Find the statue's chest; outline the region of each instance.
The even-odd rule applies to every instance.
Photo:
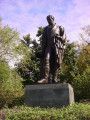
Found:
[[[48,26],[47,29],[47,35],[51,35],[50,36],[58,34],[59,36],[60,32],[59,26],[53,26],[55,27]]]

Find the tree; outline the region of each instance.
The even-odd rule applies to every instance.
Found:
[[[0,17],[0,28],[1,30],[1,25],[2,19]]]
[[[32,83],[37,81],[39,78],[39,73],[40,75],[39,71],[39,67],[40,63],[38,59],[37,57],[36,59],[35,53],[38,49],[38,44],[36,40],[32,40],[30,37],[30,34],[29,34],[25,36],[24,36],[22,41],[21,39],[21,43],[18,47],[18,50],[23,52],[21,53],[24,55],[22,61],[21,59],[20,63],[17,64],[17,68],[16,68],[18,73],[19,73],[24,80],[24,85],[28,84],[32,84]]]
[[[82,33],[80,33],[80,38],[82,42],[86,45],[90,44],[90,25],[86,25],[88,26],[84,26],[82,29]]]
[[[8,26],[0,27],[0,61],[3,57],[6,61],[8,61],[17,55],[15,53],[14,51],[16,45],[17,46],[19,42],[19,34],[16,29],[15,31],[14,28],[11,28],[7,25]]]
[[[83,32],[83,34],[80,34],[80,39],[81,37],[82,44],[79,48],[80,50],[80,54],[78,60],[77,65],[79,69],[80,74],[81,73],[88,67],[86,66],[90,66],[90,25],[89,25],[87,26],[86,26],[82,28]]]
[[[14,71],[10,70],[9,66],[8,65],[5,61],[0,61],[0,107],[4,106],[5,104],[9,105],[7,104],[12,104],[13,100],[17,99],[23,96],[24,92],[22,83],[23,79]]]
[[[8,61],[12,59],[12,58],[16,56],[15,52],[14,49],[15,51],[15,46],[17,46],[19,42],[19,32],[18,34],[17,30],[11,29],[11,28],[7,26],[1,27],[0,25],[0,107],[4,106],[6,104],[10,104],[14,101],[13,100],[20,98],[22,95],[23,97],[24,90],[23,92],[23,87],[22,83],[23,79],[16,73],[16,71],[11,70],[9,66],[8,65]]]
[[[90,39],[90,26],[86,26],[82,28],[83,32],[83,34],[80,34],[81,39],[83,44],[80,45],[79,50],[80,51],[78,57],[76,65],[78,69],[77,74],[73,73],[71,73],[73,78],[72,84],[75,90],[75,94],[76,100],[80,101],[80,99],[90,99],[90,41],[89,43]]]
[[[80,74],[82,74],[82,73],[87,67],[88,65],[90,68],[90,45],[85,45],[87,46],[84,46],[80,53],[79,58],[78,56],[77,64],[79,71]]]
[[[80,100],[85,99],[90,99],[90,67],[89,66],[83,71],[81,72],[83,73],[78,73],[76,76],[75,73],[71,73],[73,78],[72,81],[72,85],[74,88],[75,100],[79,102]]]
[[[41,49],[41,43],[42,37],[43,27],[39,27],[38,32],[37,30],[37,35],[35,35],[39,37],[38,43],[35,39],[33,41],[30,37],[30,34],[28,34],[25,36],[23,36],[23,40],[20,41],[22,41],[20,45],[21,46],[21,50],[20,49],[19,45],[18,48],[19,52],[20,51],[23,51],[22,54],[24,55],[22,60],[21,61],[17,66],[17,70],[18,72],[22,77],[25,81],[24,80],[24,85],[29,84],[31,84],[37,82],[40,78],[40,62],[39,58],[36,57],[36,52],[39,52]],[[25,52],[26,50],[26,54]]]
[[[39,27],[37,32],[36,36],[39,37],[39,38],[38,42],[39,40],[41,44],[42,39],[42,36],[44,28],[45,27]]]

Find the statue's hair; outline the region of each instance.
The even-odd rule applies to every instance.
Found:
[[[48,15],[47,17],[47,21],[49,17],[50,18],[51,17],[54,21],[54,16],[52,15]]]

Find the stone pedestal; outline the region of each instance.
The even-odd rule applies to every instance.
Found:
[[[42,108],[46,108],[47,106],[50,107],[60,108],[64,106],[70,105],[73,101],[74,103],[74,94],[73,89],[70,84],[66,83],[65,84],[63,83],[58,83],[56,84],[46,84],[30,85],[26,85],[25,90],[25,102],[27,106],[31,107],[35,107],[40,106]]]

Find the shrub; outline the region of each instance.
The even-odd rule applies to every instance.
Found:
[[[90,99],[90,68],[88,65],[87,68],[81,73],[83,74],[79,74],[79,72],[76,76],[74,73],[71,73],[73,77],[72,86],[74,87],[75,99],[78,101],[82,99]]]
[[[66,107],[64,107],[60,109],[50,108],[44,109],[46,108],[41,109],[40,107],[33,108],[29,107],[23,107],[25,106],[13,108],[13,111],[12,109],[8,109],[8,114],[7,112],[6,120],[89,120],[90,118],[90,105],[87,104],[87,105],[81,103],[77,104],[73,103],[75,104],[72,104],[72,105],[65,108]]]
[[[0,107],[1,107],[6,104],[7,104],[7,105],[12,103],[14,99],[18,99],[17,98],[22,96],[23,94],[23,87],[21,82],[22,80],[19,76],[15,71],[11,71],[9,68],[7,63],[3,61],[1,62],[0,60]]]

